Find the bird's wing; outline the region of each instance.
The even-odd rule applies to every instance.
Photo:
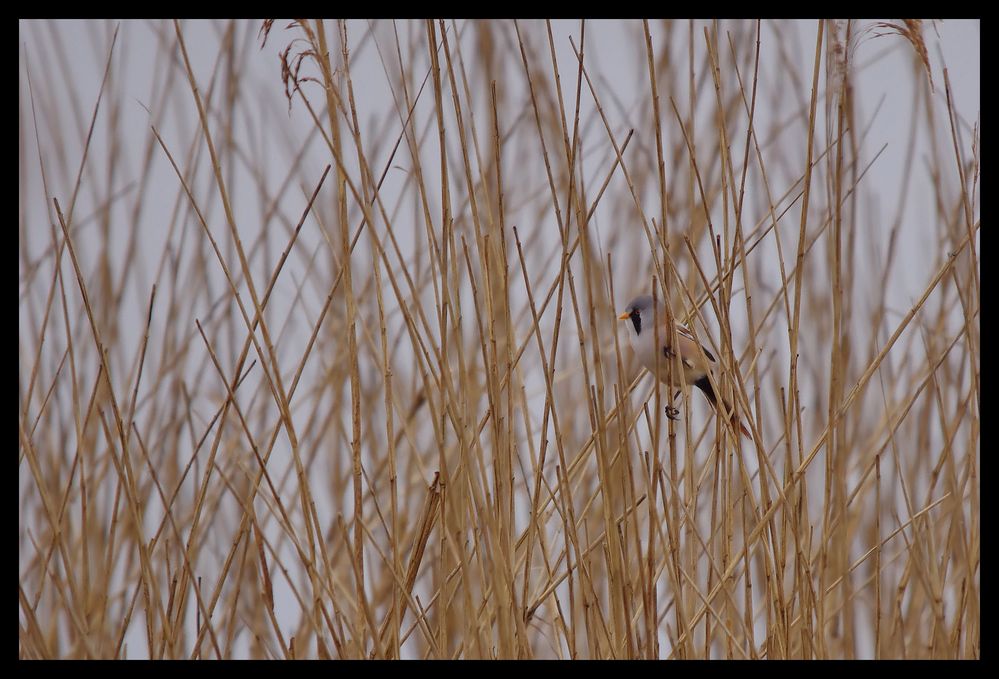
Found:
[[[681,356],[685,359],[689,358],[693,361],[697,356],[696,341],[690,330],[684,326],[677,324],[677,330]],[[700,345],[701,349],[706,357],[712,362],[716,362],[715,356],[703,345]]]

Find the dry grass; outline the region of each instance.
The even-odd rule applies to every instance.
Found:
[[[619,26],[624,42],[609,41],[606,24],[519,22],[237,23],[90,25],[89,37],[104,76],[98,91],[80,87],[57,25],[22,26],[19,293],[19,658],[287,658],[978,658],[980,631],[978,132],[954,111],[948,74],[933,81],[921,24],[641,23]],[[668,397],[634,362],[615,314],[633,294],[653,288],[719,358],[718,382],[754,432],[743,443],[699,396],[683,393],[679,422],[663,416]],[[886,57],[886,51],[909,58],[913,98],[903,175],[890,184],[871,179],[886,142],[867,134],[880,102],[858,100],[857,75]],[[124,83],[130,48],[152,34],[144,129],[126,129],[136,105]],[[248,69],[263,42],[280,51],[283,81]],[[630,59],[628,72],[609,73],[601,57]]]

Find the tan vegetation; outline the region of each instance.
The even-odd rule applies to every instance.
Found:
[[[89,33],[104,74],[97,91],[74,84],[75,65],[54,24],[22,25],[19,292],[19,658],[976,658],[980,656],[979,130],[954,109],[949,71],[940,71],[919,22],[608,22],[474,21],[91,24]],[[719,360],[718,386],[753,433],[747,442],[688,388],[678,399],[679,420],[663,415],[671,395],[636,364],[616,316],[632,295],[653,290]],[[898,121],[907,159],[892,183],[873,179],[887,142],[868,133],[882,102],[864,100],[856,79],[900,51],[910,63],[911,119]],[[147,124],[138,135],[123,122],[137,104],[123,84],[130,49],[149,49]],[[277,48],[265,78],[246,66]],[[631,78],[639,94],[622,100]]]

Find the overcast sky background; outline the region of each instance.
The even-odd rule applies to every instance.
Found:
[[[49,192],[57,196],[71,194],[82,150],[83,132],[90,119],[106,62],[111,36],[118,22],[73,21],[20,21],[19,80],[20,138],[27,164],[20,169],[23,237],[35,253],[49,246],[49,215],[40,213],[41,191],[26,74],[26,59],[37,76],[46,75],[36,85],[36,115],[66,131],[58,152],[69,162],[49,169],[58,180]],[[119,171],[116,188],[124,190],[140,167],[152,123],[174,149],[187,149],[198,124],[189,91],[182,90],[152,116],[145,108],[154,104],[159,83],[152,73],[158,53],[175,40],[170,22],[122,21],[114,58],[112,86],[103,107],[116,103],[125,172]],[[874,38],[866,32],[854,46],[856,96],[871,158],[885,144],[885,148],[864,179],[887,204],[881,206],[887,215],[897,207],[888,198],[900,194],[913,98],[913,50],[899,37]],[[262,156],[274,158],[268,179],[279,183],[286,178],[290,160],[280,157],[290,139],[300,144],[313,125],[301,104],[289,111],[282,86],[278,54],[294,36],[283,28],[288,22],[278,20],[266,45],[260,49],[259,21],[243,21],[237,42],[244,64],[242,101],[257,109],[245,113],[248,123],[233,130],[248,145],[260,145]],[[949,66],[955,106],[968,139],[980,109],[980,23],[973,20],[949,20],[926,24],[925,32],[938,105],[944,100],[942,67]],[[587,55],[589,67],[623,103],[645,98],[649,79],[641,51],[632,46],[641,29],[641,22],[596,20],[587,23]],[[381,121],[392,102],[384,67],[371,39],[352,52],[352,68],[362,129],[368,120]],[[761,92],[775,85],[764,80],[779,58],[774,32],[780,31],[782,50],[787,48],[789,34],[801,53],[790,57],[809,64],[813,61],[816,21],[763,23],[761,54]],[[183,22],[191,63],[202,87],[209,81],[217,60],[221,36],[220,22],[197,20]],[[912,239],[911,263],[895,280],[901,300],[920,291],[930,255]],[[568,37],[579,41],[579,21],[561,20],[552,23],[562,77],[571,82],[575,59]],[[931,191],[917,185],[910,189],[906,223],[917,234],[933,216]],[[106,163],[100,152],[108,147],[106,119],[100,119],[94,130],[87,170],[95,180],[103,180]],[[374,22],[373,31],[385,55],[392,57],[392,29],[389,21]],[[620,131],[637,126],[638,113],[626,109],[606,111]],[[304,159],[316,177],[328,161],[321,144],[314,144]],[[398,22],[401,37],[422,40],[423,22]],[[163,157],[155,159],[153,172],[158,182],[176,180]],[[598,231],[616,228],[614,214],[596,213]],[[757,112],[759,129],[766,129],[774,112],[762,104]],[[580,115],[585,121],[596,117],[591,98],[584,95]],[[808,93],[786,83],[789,101],[807,102]],[[350,36],[359,42],[369,23],[350,21]],[[86,189],[79,196],[77,216],[92,213]],[[163,194],[162,214],[173,210],[175,185]],[[567,111],[573,111],[575,82],[564,84]],[[723,30],[752,30],[752,22],[722,22]],[[142,225],[163,226],[163,220],[153,208]],[[240,226],[253,231],[252,219],[259,219],[255,205]],[[644,139],[638,128],[634,144],[654,147],[654,139]],[[144,238],[151,255],[160,252],[156,238]],[[525,33],[541,27],[540,21],[522,21]],[[592,121],[589,128],[598,141],[605,133]],[[927,152],[922,138],[915,154],[916,162]],[[44,151],[53,152],[50,138],[40,140]],[[380,130],[368,130],[376,145]],[[705,22],[696,22],[695,31],[699,37]],[[686,44],[675,46],[680,56],[688,49]],[[818,130],[825,125],[820,105]],[[234,191],[253,188],[237,182]],[[710,108],[709,97],[701,98],[702,106]],[[642,197],[652,207],[654,196]],[[471,41],[471,30],[461,37]],[[387,133],[394,140],[397,128]]]

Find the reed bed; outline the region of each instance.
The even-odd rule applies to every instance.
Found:
[[[978,112],[956,108],[951,81],[970,65],[941,64],[926,45],[937,27],[913,21],[725,22],[364,21],[22,22],[19,112],[19,658],[978,658],[980,654],[980,220]],[[717,383],[753,434],[745,441],[695,393],[682,389],[675,422],[663,413],[673,394],[637,365],[617,316],[631,296],[652,290],[718,359]],[[884,98],[910,97],[890,143],[875,124],[885,102],[857,83],[896,59]]]

